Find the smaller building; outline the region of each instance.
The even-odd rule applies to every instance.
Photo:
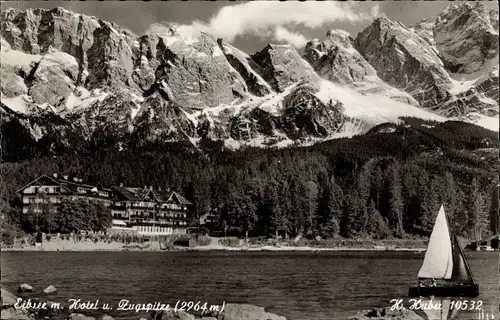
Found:
[[[200,226],[210,227],[214,225],[216,221],[216,217],[213,213],[209,212],[210,213],[206,213],[200,216],[199,221]]]
[[[500,249],[500,235],[495,235],[497,236],[492,236],[483,240],[474,242],[471,243],[470,247],[472,250],[483,251],[496,251]]]
[[[60,176],[56,173],[51,176],[47,175],[43,175],[32,181],[18,190],[18,193],[22,193],[23,213],[27,213],[30,208],[36,212],[41,212],[41,204],[45,204],[49,203],[54,205],[54,207],[61,203],[62,199],[83,199],[102,202],[107,207],[111,206],[112,202],[112,190],[104,187],[99,183],[84,183],[83,180],[77,177],[70,178],[68,175]]]

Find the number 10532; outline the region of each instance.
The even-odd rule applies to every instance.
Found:
[[[458,300],[454,301],[450,301],[450,309],[461,310],[481,310],[483,303],[481,300]]]

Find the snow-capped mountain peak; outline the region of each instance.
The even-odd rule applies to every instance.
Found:
[[[498,59],[498,19],[483,6],[467,4],[450,7],[440,14],[411,27],[380,17],[355,37],[342,30],[335,29],[327,31],[324,39],[313,39],[307,45],[302,56],[293,46],[270,44],[254,54],[245,53],[223,40],[202,32],[195,35],[184,32],[174,24],[162,25],[139,37],[112,23],[59,8],[55,9],[4,10],[1,14],[2,109],[3,125],[30,133],[35,141],[49,136],[63,144],[94,140],[123,145],[145,141],[164,141],[181,140],[196,142],[203,138],[222,140],[231,145],[280,146],[362,134],[372,126],[389,121],[397,122],[399,117],[411,116],[442,121],[451,118],[474,122],[498,130]]]

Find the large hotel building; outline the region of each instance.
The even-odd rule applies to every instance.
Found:
[[[46,202],[54,203],[54,209],[64,199],[74,200],[79,199],[101,202],[110,209],[112,220],[112,226],[108,231],[122,233],[129,232],[141,235],[166,235],[186,233],[187,225],[187,213],[192,203],[176,192],[170,189],[162,190],[155,190],[151,187],[127,187],[122,184],[106,188],[100,183],[88,183],[76,177],[54,174],[51,176],[43,174],[17,191],[22,194],[23,208],[23,214],[30,210],[41,211],[39,204]]]

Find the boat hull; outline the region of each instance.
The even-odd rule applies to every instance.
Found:
[[[475,297],[479,296],[479,286],[476,284],[466,284],[468,285],[463,285],[436,287],[411,287],[409,290],[409,297],[428,297],[432,296],[441,297]]]

